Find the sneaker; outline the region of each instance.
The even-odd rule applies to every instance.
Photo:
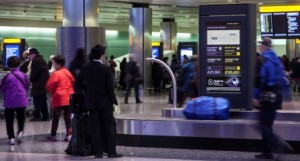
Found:
[[[48,140],[53,142],[57,142],[57,140],[56,136],[51,136],[51,135],[47,137]]]
[[[72,137],[72,135],[67,135],[64,140],[66,142],[70,142],[70,141]]]
[[[255,158],[258,159],[274,159],[274,155],[271,153],[263,153],[255,155]]]
[[[13,138],[9,139],[9,140],[8,144],[11,145],[15,145],[15,141],[14,138]]]
[[[22,143],[23,135],[24,134],[23,131],[19,131],[21,132],[18,132],[17,137],[17,143]]]

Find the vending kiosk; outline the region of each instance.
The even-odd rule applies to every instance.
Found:
[[[157,58],[161,60],[163,59],[163,42],[152,42],[152,58]]]
[[[16,56],[22,60],[23,60],[22,54],[25,49],[25,39],[17,38],[4,38],[3,41],[3,64],[6,68],[7,66],[7,62],[8,58],[12,56]]]
[[[177,53],[178,53],[177,55],[181,65],[183,62],[184,55],[186,55],[189,59],[193,56],[191,55],[197,54],[198,51],[197,46],[198,46],[197,42],[179,42],[177,48]]]

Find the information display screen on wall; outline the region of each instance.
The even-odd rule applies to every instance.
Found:
[[[207,59],[206,80],[206,92],[241,92],[241,56],[242,54],[240,50],[240,30],[241,26],[240,22],[210,22],[206,24],[207,34],[207,44],[206,55]]]
[[[6,49],[6,55],[5,66],[7,66],[7,62],[8,58],[13,57],[11,56],[15,56],[19,57],[19,51],[20,53],[19,49],[20,51],[20,45],[14,44],[10,44],[12,45],[6,45],[5,51]]]
[[[300,38],[300,7],[295,9],[299,11],[294,11],[294,6],[268,6],[266,7],[260,7],[260,16],[261,36],[265,37],[287,39],[291,38],[292,39],[296,38]]]
[[[182,65],[184,61],[184,55],[186,55],[189,60],[192,56],[194,52],[192,47],[188,47],[186,48],[182,48],[180,49],[181,61]]]
[[[152,47],[152,58],[159,58],[159,47]]]

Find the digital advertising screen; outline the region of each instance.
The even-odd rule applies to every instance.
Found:
[[[7,44],[5,50],[6,55],[5,58],[5,66],[7,66],[7,62],[8,58],[12,57],[10,56],[15,56],[19,57],[20,55],[19,56],[20,50],[20,45],[14,44]]]
[[[240,30],[241,26],[240,22],[209,22],[206,26],[207,31],[206,60],[206,93],[214,92],[241,93],[241,80],[242,76],[241,69],[241,57],[242,53],[240,48],[241,38]]]
[[[152,47],[152,58],[159,58],[159,47]]]
[[[184,56],[185,54],[188,58],[189,60],[191,58],[194,52],[192,47],[187,47],[189,48],[182,48],[180,49],[181,61],[183,64]]]

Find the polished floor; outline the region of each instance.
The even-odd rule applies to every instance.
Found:
[[[59,132],[58,137],[60,141],[56,142],[50,142],[45,138],[49,135],[50,131],[51,122],[32,122],[26,121],[25,134],[24,142],[20,145],[11,146],[7,144],[8,140],[6,134],[5,121],[0,119],[0,161],[69,161],[78,160],[82,161],[97,160],[136,161],[189,161],[193,160],[204,161],[255,161],[254,156],[257,153],[249,152],[224,151],[180,149],[158,148],[129,147],[125,146],[118,146],[117,151],[123,154],[124,158],[113,159],[109,159],[105,157],[101,159],[96,159],[92,156],[84,157],[79,157],[66,155],[64,151],[68,144],[67,142],[62,141],[65,135],[65,131],[63,119],[61,118],[58,132]],[[172,105],[167,103],[167,97],[165,94],[157,95],[149,95],[149,94],[141,96],[143,103],[141,104],[136,104],[132,95],[129,100],[129,104],[123,104],[123,97],[121,92],[118,95],[119,104],[116,108],[116,117],[121,117],[125,114],[143,114],[144,116],[161,113],[162,108],[168,107],[172,107]],[[300,161],[300,154],[288,154],[283,156],[285,161]],[[299,102],[297,97],[295,97],[295,101],[290,105],[286,106],[290,109],[293,105],[293,109],[299,107]]]

